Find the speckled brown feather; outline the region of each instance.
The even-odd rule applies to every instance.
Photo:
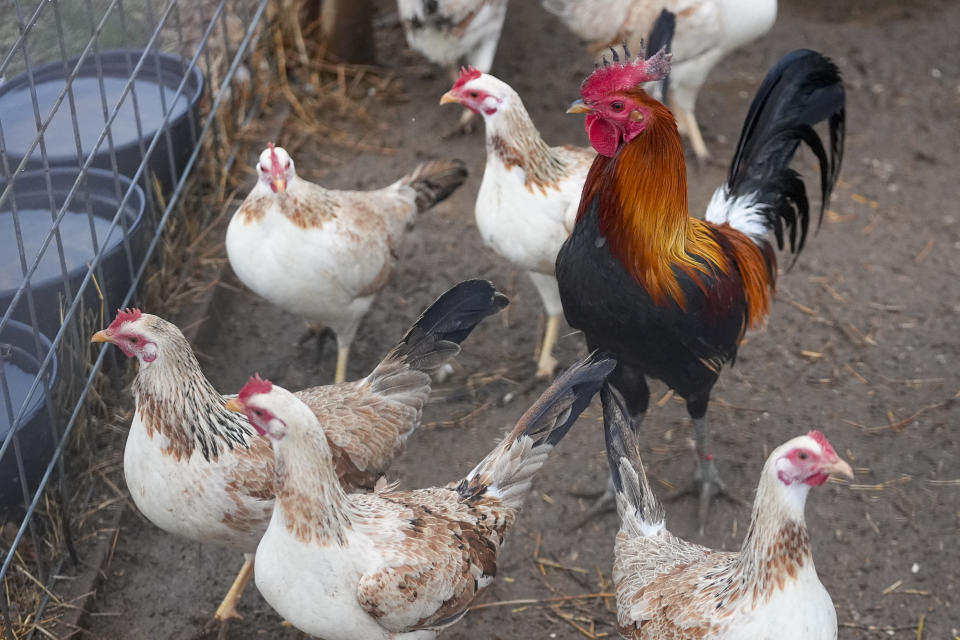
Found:
[[[436,488],[418,491],[391,493],[380,495],[390,505],[379,505],[385,519],[405,521],[402,539],[377,536],[384,528],[377,517],[365,519],[357,524],[370,533],[384,557],[384,568],[363,575],[358,585],[357,593],[360,604],[386,628],[396,632],[445,626],[459,617],[482,589],[481,582],[496,575],[496,560],[506,529],[512,525],[517,512],[492,499],[464,501],[454,489]],[[422,616],[415,612],[432,609],[428,615]],[[433,600],[434,606],[424,605]]]

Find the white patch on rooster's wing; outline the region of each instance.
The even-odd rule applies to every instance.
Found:
[[[756,192],[731,198],[725,185],[716,189],[708,205],[705,215],[705,221],[717,224],[727,224],[747,235],[755,242],[764,240],[769,230],[767,218],[764,212],[768,206],[758,202]]]

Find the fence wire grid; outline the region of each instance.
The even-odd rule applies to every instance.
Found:
[[[250,71],[245,65],[260,33],[268,0],[0,0],[0,202],[0,577],[4,588],[0,600],[0,638],[14,640],[32,637],[53,594],[51,586],[67,556],[77,557],[71,535],[68,467],[71,434],[84,413],[95,380],[114,357],[102,348],[84,363],[90,336],[115,309],[132,304],[171,217],[183,214],[181,197],[205,147],[236,145],[214,124],[224,111],[238,121],[250,121],[258,106],[248,93]],[[34,611],[23,611],[9,583],[17,562],[42,593]],[[47,528],[37,523],[36,512],[52,502],[58,504],[64,545],[51,545],[43,539]],[[18,632],[16,620],[31,619],[34,625]],[[211,211],[196,211],[191,201],[191,214],[212,219]],[[236,147],[222,156],[234,161]]]

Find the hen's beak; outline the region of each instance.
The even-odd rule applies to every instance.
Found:
[[[452,91],[448,91],[441,97],[440,101],[440,105],[455,103],[459,103],[460,101],[458,97]]]
[[[112,339],[109,333],[105,330],[102,330],[95,333],[91,338],[91,343],[101,343],[112,342]]]
[[[851,480],[855,477],[853,471],[850,465],[844,460],[838,458],[836,461],[828,463],[823,467],[823,472],[827,473],[834,476],[843,476]]]
[[[582,99],[578,99],[572,102],[566,111],[567,114],[582,114],[591,113],[594,109],[587,104],[586,105]]]
[[[274,178],[272,182],[274,193],[282,193],[286,190],[287,184],[287,180],[282,177]]]
[[[238,398],[232,398],[226,402],[225,406],[228,410],[239,413],[245,413],[243,405]]]

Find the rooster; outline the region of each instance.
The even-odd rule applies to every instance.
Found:
[[[835,65],[817,52],[802,49],[788,54],[769,71],[750,107],[726,183],[717,188],[703,220],[689,217],[685,165],[681,142],[672,113],[637,85],[662,78],[669,72],[669,58],[661,51],[647,60],[629,58],[599,67],[581,86],[581,99],[571,105],[569,113],[586,113],[586,130],[598,154],[585,184],[575,228],[558,255],[557,274],[564,311],[570,325],[583,331],[589,348],[614,356],[620,364],[610,381],[626,398],[637,429],[649,403],[648,376],[662,380],[684,399],[695,428],[700,527],[704,526],[712,494],[726,493],[711,450],[706,416],[711,390],[724,364],[733,362],[746,328],[761,324],[769,312],[778,271],[774,251],[768,238],[772,230],[780,249],[787,234],[792,252],[800,252],[807,236],[810,214],[804,181],[789,165],[800,143],[805,142],[819,159],[821,181],[820,216],[827,204],[840,167],[844,142],[845,102],[843,85]],[[812,125],[829,120],[830,150],[826,149]]]
[[[694,113],[699,90],[714,67],[732,51],[757,39],[769,31],[776,19],[778,0],[543,0],[543,7],[560,17],[576,35],[587,42],[588,51],[594,56],[619,43],[642,44],[642,40],[651,30],[662,10],[666,10],[676,15],[675,34],[672,49],[669,101],[682,132],[687,135],[698,159],[705,160],[709,154]]]
[[[322,424],[296,396],[256,376],[226,406],[244,412],[257,430],[269,436],[277,456],[277,500],[272,519],[256,553],[256,584],[266,600],[288,621],[307,634],[329,640],[427,640],[464,616],[473,600],[495,577],[500,547],[530,489],[534,475],[590,402],[615,364],[611,361],[587,359],[558,377],[485,459],[456,485],[410,491],[394,491],[392,487],[382,487],[372,494],[346,494],[338,482]]]
[[[836,610],[815,569],[809,535],[804,520],[804,507],[810,488],[823,485],[831,474],[854,478],[850,465],[839,457],[821,431],[811,431],[774,449],[764,465],[755,500],[750,524],[739,552],[720,552],[681,540],[666,530],[663,507],[652,492],[643,469],[636,437],[623,399],[609,387],[603,387],[602,394],[607,452],[621,525],[616,538],[612,579],[616,590],[619,632],[624,639],[635,640],[670,638],[676,640],[746,640],[776,638],[780,640],[835,640],[837,636]]]
[[[272,144],[262,152],[257,166],[258,182],[231,219],[226,236],[226,249],[232,269],[246,286],[276,305],[335,332],[338,351],[334,382],[345,381],[350,348],[360,323],[378,293],[390,281],[405,232],[412,225],[417,215],[445,199],[461,185],[468,175],[461,161],[437,161],[420,164],[414,171],[386,188],[370,191],[332,191],[300,178],[287,151]]]
[[[457,103],[482,116],[485,122],[487,155],[486,166],[476,202],[475,212],[477,225],[486,244],[502,257],[528,272],[543,302],[548,317],[537,366],[537,377],[551,376],[557,363],[551,352],[558,335],[562,311],[554,270],[557,253],[572,229],[584,181],[595,153],[592,149],[568,146],[549,147],[535,127],[516,92],[504,82],[477,69],[465,68],[451,89],[441,99],[441,104]]]
[[[398,8],[408,45],[448,71],[453,81],[457,79],[459,66],[464,63],[487,73],[491,70],[507,9],[507,0],[398,0]],[[470,131],[473,112],[465,109],[453,133],[465,133]]]
[[[108,328],[94,334],[91,341],[112,343],[140,363],[132,388],[137,407],[124,450],[124,473],[133,501],[149,520],[165,531],[207,544],[212,543],[252,554],[266,529],[274,502],[274,454],[267,440],[260,438],[243,416],[224,410],[224,397],[207,381],[186,339],[176,326],[158,317],[135,310],[120,312]],[[430,373],[459,352],[459,345],[482,319],[502,309],[508,302],[488,281],[473,280],[460,283],[438,298],[370,374],[360,381],[304,389],[295,394],[324,425],[336,480],[347,490],[371,489],[404,447],[405,441],[419,425],[423,408],[431,389]],[[254,566],[250,555],[215,616],[219,622],[237,616],[235,607]]]

